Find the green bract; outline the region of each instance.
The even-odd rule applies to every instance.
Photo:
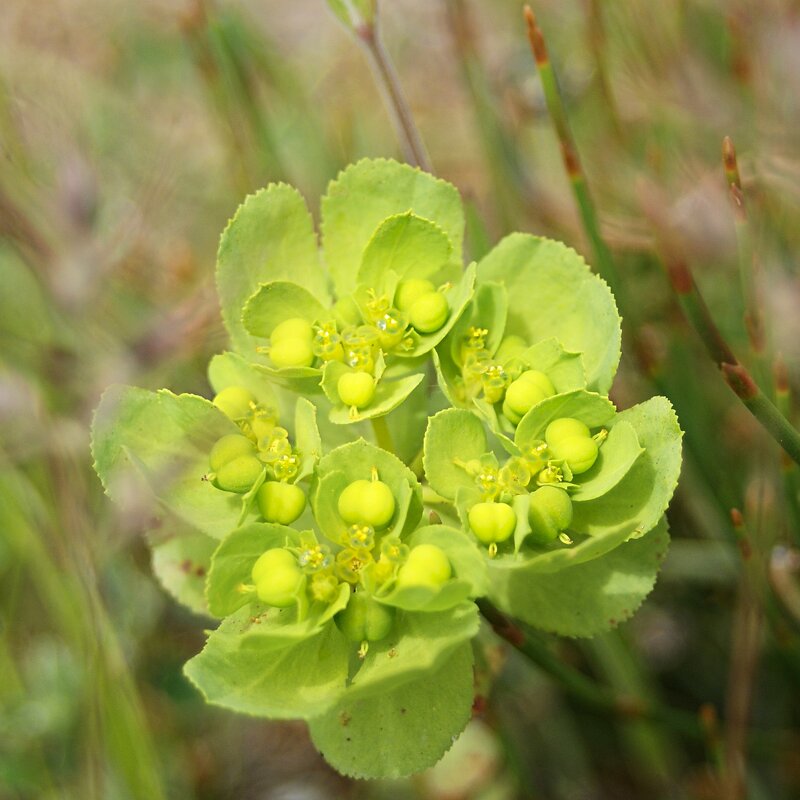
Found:
[[[472,639],[478,631],[477,598],[484,597],[531,625],[568,635],[593,635],[628,617],[651,589],[668,541],[664,513],[679,476],[681,432],[668,401],[658,397],[619,413],[607,397],[619,357],[619,320],[611,292],[574,251],[556,242],[517,233],[505,238],[477,265],[463,266],[464,215],[456,188],[419,170],[389,160],[363,160],[341,172],[321,202],[320,242],[302,197],[291,187],[276,184],[246,199],[222,234],[216,278],[232,351],[212,358],[208,374],[212,399],[114,386],[103,397],[93,422],[92,447],[97,472],[112,499],[139,512],[146,506],[159,530],[150,535],[155,573],[177,600],[220,621],[184,672],[210,702],[246,714],[307,720],[316,746],[337,770],[360,777],[393,777],[420,771],[437,761],[469,719],[473,695]],[[371,14],[371,3],[333,4],[343,20]]]

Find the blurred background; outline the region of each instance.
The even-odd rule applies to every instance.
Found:
[[[541,640],[567,672],[554,676],[523,661],[488,634],[481,640],[482,699],[471,727],[439,767],[414,780],[358,785],[334,774],[315,753],[303,724],[262,722],[207,707],[181,674],[181,664],[202,647],[204,621],[167,596],[153,577],[142,519],[122,514],[106,499],[91,467],[88,429],[103,388],[114,382],[208,394],[205,363],[227,345],[212,284],[217,237],[246,193],[276,179],[298,185],[316,215],[318,198],[341,167],[362,156],[400,156],[393,129],[360,46],[319,0],[4,0],[0,13],[0,799],[255,798],[289,800],[347,797],[382,798],[800,798],[800,572],[797,473],[724,383],[680,312],[662,264],[686,259],[724,336],[789,416],[800,381],[800,136],[800,4],[791,0],[539,0],[535,3],[605,239],[614,257],[624,329],[623,362],[612,396],[622,408],[660,392],[672,399],[686,433],[684,474],[669,516],[674,541],[654,593],[631,622],[592,642]],[[437,173],[457,185],[468,203],[470,256],[479,257],[505,232],[520,230],[560,238],[595,261],[571,190],[516,0],[383,0],[381,30]],[[738,261],[755,252],[766,343],[759,353],[747,337]],[[736,224],[720,153],[724,135],[734,138],[748,222]],[[642,704],[659,711],[645,720],[635,712]]]

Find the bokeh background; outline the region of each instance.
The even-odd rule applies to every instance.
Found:
[[[800,796],[800,605],[797,473],[727,388],[676,305],[661,263],[665,248],[686,258],[717,322],[741,358],[748,362],[734,218],[719,154],[724,134],[736,142],[769,339],[761,374],[768,392],[776,391],[770,367],[784,365],[777,398],[789,415],[800,380],[800,4],[791,0],[539,0],[535,3],[601,222],[624,288],[624,359],[612,396],[623,408],[659,391],[671,397],[686,432],[683,480],[670,512],[673,543],[654,594],[629,624],[590,642],[543,640],[562,664],[621,700],[614,712],[503,648],[488,632],[481,640],[484,678],[494,676],[472,726],[439,768],[414,780],[358,785],[336,775],[317,756],[302,724],[262,722],[207,707],[181,674],[182,663],[202,646],[205,621],[174,603],[153,578],[142,519],[111,506],[91,468],[88,428],[102,390],[114,381],[209,394],[204,365],[227,345],[212,285],[217,236],[246,193],[277,179],[298,185],[316,214],[317,199],[340,168],[361,156],[398,156],[401,152],[362,50],[321,0],[4,0],[0,9],[0,798],[150,799],[485,798],[792,798]],[[457,185],[469,204],[469,247],[476,258],[507,231],[522,230],[560,238],[594,260],[573,199],[516,0],[383,0],[382,31],[437,173]],[[663,710],[655,722],[636,717],[637,701]],[[697,726],[677,725],[670,708],[693,714]],[[742,509],[745,524],[732,526],[730,509]]]

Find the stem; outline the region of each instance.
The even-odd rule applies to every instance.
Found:
[[[376,12],[375,22],[362,21],[355,29],[358,40],[362,43],[389,112],[406,161],[413,166],[417,166],[427,172],[433,172],[432,166],[391,59],[380,35]]]
[[[740,576],[733,621],[731,656],[726,696],[725,763],[724,779],[726,786],[726,796],[734,800],[744,797],[746,778],[746,750],[748,725],[760,653],[763,613],[761,593],[761,574],[760,553],[749,539],[743,516],[735,508],[730,514],[739,541],[743,564]],[[764,522],[761,518],[759,528]]]
[[[666,268],[671,286],[688,320],[702,341],[708,353],[721,372],[726,383],[762,426],[796,463],[800,464],[800,434],[758,386],[749,372],[738,360],[716,324],[699,290],[687,262],[671,253],[669,247],[662,247],[666,257]],[[645,212],[654,215],[655,209],[649,208]]]
[[[550,62],[543,34],[536,21],[535,15],[530,6],[525,6],[524,13],[529,41],[539,74],[547,107],[554,125],[561,149],[564,164],[580,214],[583,226],[592,246],[600,274],[608,283],[613,293],[620,294],[621,286],[612,255],[601,234],[595,207],[592,200],[558,86],[556,75]]]
[[[564,664],[540,641],[526,634],[488,600],[482,598],[476,602],[482,614],[492,627],[496,634],[505,640],[524,656],[557,681],[568,694],[597,711],[605,713],[610,712],[626,720],[648,720],[661,723],[687,738],[703,741],[706,736],[698,717],[691,713],[666,707],[634,697],[625,695],[599,685],[575,669]]]
[[[395,453],[391,433],[385,416],[371,418],[371,423],[376,443],[379,447],[388,452]]]

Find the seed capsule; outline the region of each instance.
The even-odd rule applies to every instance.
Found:
[[[412,549],[409,554],[408,559],[398,572],[397,583],[398,588],[411,587],[422,587],[437,588],[445,583],[452,575],[452,570],[449,560],[442,549],[432,544],[421,544]]]
[[[446,322],[450,312],[449,306],[446,298],[441,292],[431,292],[416,299],[409,309],[410,324],[420,333],[426,334],[438,331]]]
[[[468,518],[471,529],[480,542],[487,545],[507,540],[514,532],[516,525],[516,515],[511,506],[500,502],[482,502],[474,505],[468,512]]]
[[[276,367],[282,368],[295,367],[307,367],[312,365],[314,358],[313,346],[311,340],[289,338],[285,338],[271,344],[269,351],[270,358]]]
[[[381,604],[363,591],[357,591],[351,595],[346,608],[335,616],[335,622],[340,631],[352,642],[359,643],[364,641],[375,642],[384,639],[391,631],[394,619],[394,609]]]
[[[591,436],[589,428],[582,422],[574,418],[559,418],[550,423],[547,428],[545,434],[545,439],[548,445],[553,446],[558,444],[561,440],[577,436],[587,438]]]
[[[431,281],[424,279],[416,278],[412,278],[400,282],[395,293],[395,304],[398,309],[405,311],[409,310],[416,300],[425,295],[435,292],[435,286]]]
[[[598,446],[594,438],[574,436],[561,440],[550,448],[554,457],[565,461],[574,475],[582,474],[590,469],[594,464],[598,456]]]
[[[542,486],[530,495],[529,512],[528,517],[531,528],[531,538],[537,543],[546,544],[555,540],[564,529],[568,527],[572,520],[573,509],[571,500],[565,490],[549,486]]]
[[[262,517],[268,522],[279,523],[285,525],[289,525],[301,516],[306,506],[306,496],[300,487],[292,484],[276,481],[268,481],[262,485],[256,494],[256,501]]]
[[[339,497],[337,506],[339,514],[346,523],[372,526],[376,530],[384,528],[388,525],[395,511],[395,500],[389,486],[381,481],[357,480],[348,485],[343,491]]]
[[[210,452],[209,459],[209,464],[212,471],[216,472],[221,469],[224,465],[241,456],[255,456],[256,448],[252,441],[248,438],[239,434],[231,434],[222,437],[215,443]]]
[[[290,318],[277,325],[272,331],[270,338],[271,344],[288,339],[291,340],[297,339],[309,341],[313,339],[314,333],[312,326],[307,320],[300,318]]]
[[[221,490],[242,494],[250,490],[264,468],[262,462],[253,455],[244,455],[235,458],[221,466],[216,473],[215,484]]]
[[[234,421],[242,420],[250,415],[256,400],[253,394],[245,388],[240,386],[232,386],[224,389],[215,396],[212,402],[227,416]]]
[[[340,398],[345,405],[357,408],[363,408],[371,402],[375,393],[375,380],[371,375],[365,372],[351,372],[342,374],[337,383],[337,390]]]
[[[549,379],[544,373],[534,370],[527,370],[511,383],[506,393],[504,404],[504,411],[507,409],[511,411],[513,416],[517,417],[516,423],[534,406],[546,398],[555,394],[555,389]]]
[[[298,566],[295,558],[289,551],[282,548],[276,548],[265,552],[258,558],[253,567],[251,573],[258,597],[263,602],[269,605],[281,608],[289,607],[295,604],[303,579],[303,574]]]

